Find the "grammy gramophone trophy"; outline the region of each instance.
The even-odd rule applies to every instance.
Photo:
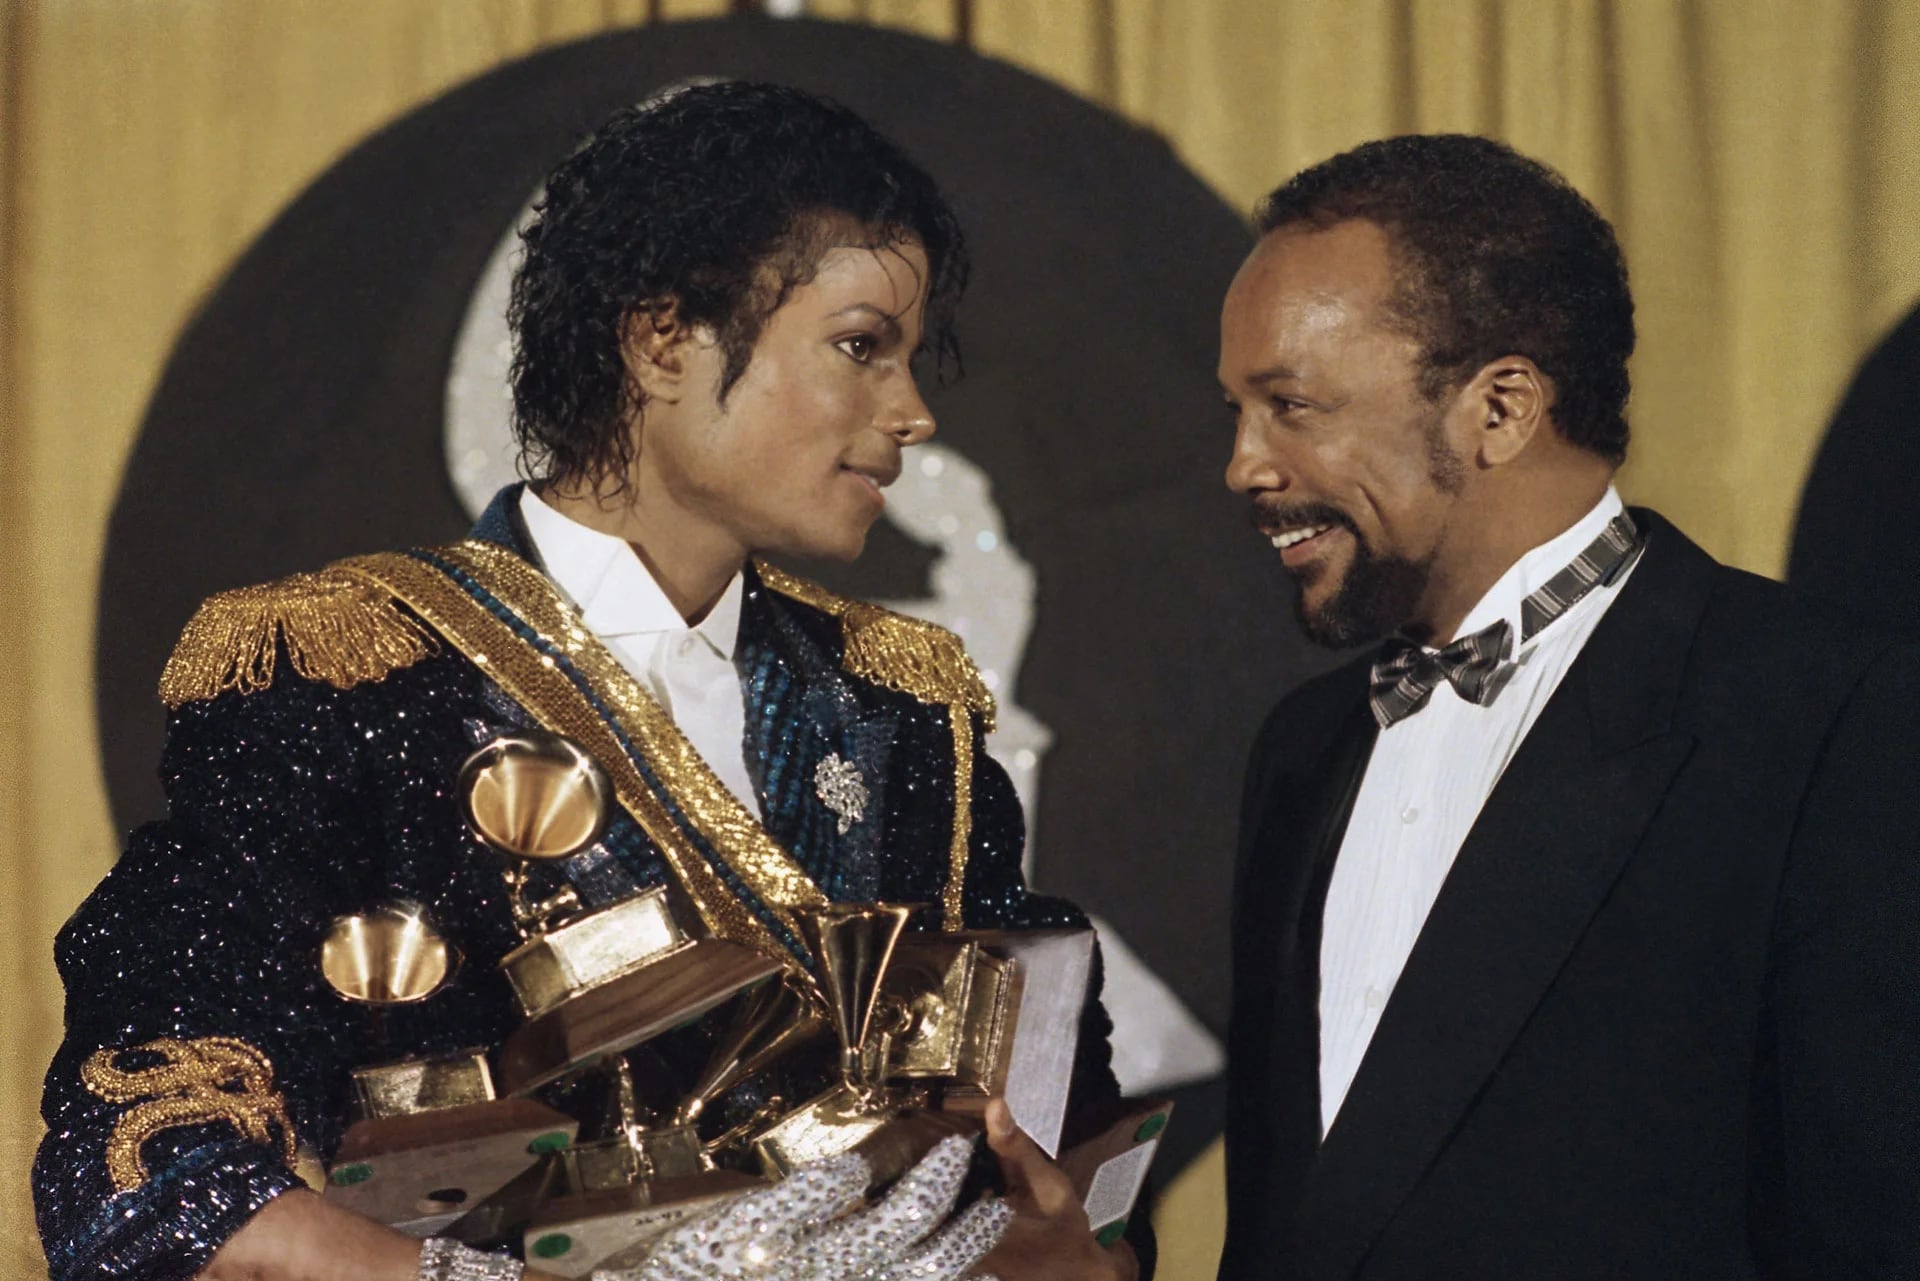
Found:
[[[857,1150],[881,1181],[900,1173],[946,1136],[976,1129],[986,1099],[1005,1096],[1018,1122],[1051,1154],[1058,1152],[1094,945],[1091,930],[907,933],[915,907],[895,904],[825,904],[793,912],[812,969],[682,927],[666,886],[590,908],[566,880],[567,862],[600,842],[612,807],[611,785],[578,744],[543,731],[522,731],[493,739],[463,765],[456,794],[471,832],[501,863],[519,943],[499,961],[526,1018],[498,1047],[356,1070],[357,1121],[330,1167],[328,1194],[385,1223],[477,1242],[518,1239],[529,1262],[563,1278],[639,1262],[661,1234],[691,1214],[806,1162]],[[447,981],[459,959],[417,906],[392,902],[337,921],[320,958],[328,983],[377,1019],[385,1006],[427,999]],[[833,1037],[829,1087],[809,1098],[787,1096],[781,1075],[817,1081],[821,1065],[771,1077],[763,1074],[830,1027]],[[690,1076],[666,1072],[651,1040],[719,1010],[681,1050],[703,1046],[704,1064]],[[728,1116],[715,1124],[711,1105],[730,1095]],[[752,1080],[754,1105],[733,1091]],[[580,1098],[602,1098],[586,1116]],[[564,1099],[571,1116],[541,1099]]]
[[[742,1154],[763,1123],[785,1107],[779,1095],[770,1096],[755,1114],[710,1138],[702,1138],[699,1124],[714,1101],[819,1035],[825,1025],[812,998],[791,976],[762,984],[738,998],[700,1073],[669,1105],[649,1106],[634,1086],[632,1070],[623,1062],[617,1070],[616,1113],[612,1136],[574,1146],[559,1158],[560,1173],[551,1192],[538,1201],[523,1237],[524,1254],[543,1269],[565,1278],[637,1264],[658,1237],[686,1218],[765,1180]]]
[[[767,1129],[754,1146],[770,1175],[844,1150],[859,1151],[882,1178],[907,1167],[942,1137],[974,1127],[990,1098],[1005,1098],[1018,1124],[1067,1170],[1103,1242],[1118,1238],[1132,1209],[1172,1107],[1166,1100],[1117,1101],[1099,1115],[1079,1117],[1077,1132],[1069,1132],[1067,1111],[1081,1015],[1091,979],[1095,940],[1092,929],[903,933],[911,908],[870,904],[833,906],[802,913],[798,921],[816,960],[819,987],[841,1040],[840,1084]]]
[[[838,1042],[836,1084],[779,1119],[757,1136],[752,1147],[768,1175],[782,1178],[797,1165],[852,1150],[860,1151],[881,1179],[897,1173],[944,1135],[957,1132],[962,1126],[941,1124],[930,1128],[914,1108],[925,1099],[887,1085],[892,1038],[879,1021],[881,988],[900,937],[914,909],[893,904],[832,904],[796,912],[796,923],[815,963],[814,992],[825,1008]]]
[[[355,1118],[328,1167],[325,1195],[364,1215],[423,1235],[464,1225],[463,1235],[500,1220],[477,1212],[504,1189],[524,1183],[545,1158],[575,1147],[580,1121],[528,1095],[550,1082],[584,1070],[617,1071],[620,1052],[702,1014],[781,970],[781,962],[722,940],[690,937],[673,917],[664,887],[589,911],[570,888],[536,899],[532,868],[570,858],[599,841],[608,820],[610,788],[600,768],[576,744],[538,731],[499,737],[468,759],[460,774],[459,795],[471,831],[504,857],[509,901],[523,941],[500,962],[528,1019],[501,1046],[364,1067],[354,1072]],[[376,1023],[385,1008],[427,1000],[449,981],[460,959],[418,905],[390,901],[335,920],[318,959],[326,982],[343,998],[365,1006]]]
[[[904,934],[914,909],[896,904],[833,905],[804,912],[797,919],[815,960],[819,987],[841,1041],[840,1084],[768,1130],[756,1146],[769,1172],[784,1173],[798,1163],[858,1148],[885,1170],[978,1117],[991,1097],[1006,1097],[1019,1123],[1051,1154],[1058,1148],[1091,966],[1093,932],[1069,930]]]
[[[724,939],[691,937],[674,917],[667,887],[657,887],[606,906],[585,910],[570,886],[538,901],[531,894],[534,866],[559,863],[589,848],[603,835],[611,808],[611,787],[597,763],[573,741],[539,730],[497,737],[471,757],[461,770],[458,791],[470,827],[481,841],[508,858],[506,879],[515,920],[524,941],[500,961],[528,1020],[501,1046],[498,1062],[503,1092],[524,1094],[708,1012],[734,994],[780,972],[780,961]]]
[[[469,825],[482,842],[506,857],[509,900],[524,941],[500,962],[528,1019],[499,1047],[497,1059],[502,1092],[521,1095],[570,1078],[599,1076],[613,1105],[589,1138],[556,1152],[537,1178],[525,1177],[525,1228],[515,1228],[530,1258],[557,1275],[573,1276],[632,1257],[687,1214],[760,1181],[752,1174],[723,1167],[715,1158],[744,1137],[743,1132],[703,1139],[695,1124],[707,1104],[820,1030],[821,1020],[777,978],[785,963],[724,939],[692,936],[676,919],[668,888],[656,887],[606,906],[586,910],[571,888],[536,896],[534,868],[557,864],[589,848],[603,834],[611,804],[609,783],[595,762],[577,744],[556,735],[532,731],[499,737],[476,753],[461,770],[458,792]],[[738,996],[736,1008],[699,1079],[663,1098],[657,1081],[639,1089],[630,1053],[663,1032],[688,1024]]]
[[[572,1117],[532,1098],[499,1098],[484,1049],[363,1067],[353,1072],[353,1119],[329,1165],[323,1195],[346,1208],[421,1236],[437,1232],[538,1163],[544,1153],[570,1145],[579,1127]],[[416,903],[389,901],[336,919],[321,946],[320,967],[325,981],[344,999],[365,1006],[376,1023],[387,1008],[428,1000],[450,980],[459,958]]]

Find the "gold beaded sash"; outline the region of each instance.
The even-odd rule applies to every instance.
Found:
[[[649,692],[588,629],[547,577],[525,560],[497,544],[472,540],[422,553],[385,553],[338,562],[334,569],[363,578],[401,601],[485,673],[547,729],[575,740],[606,769],[619,801],[661,852],[707,927],[716,935],[774,955],[806,957],[790,913],[798,907],[825,903],[825,895],[711,769]]]

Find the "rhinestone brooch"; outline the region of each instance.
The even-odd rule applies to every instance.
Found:
[[[815,791],[820,800],[838,818],[838,832],[844,836],[853,825],[863,819],[869,796],[869,792],[858,769],[835,752],[821,760],[815,772]]]

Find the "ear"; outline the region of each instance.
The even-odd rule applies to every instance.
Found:
[[[680,315],[678,299],[670,295],[663,299],[647,300],[635,305],[621,320],[621,356],[629,376],[648,401],[678,401],[690,373],[690,359],[696,334]]]
[[[1500,466],[1517,459],[1548,422],[1552,405],[1552,383],[1530,359],[1515,355],[1502,357],[1484,365],[1463,390],[1461,401],[1474,416],[1477,436],[1476,454],[1483,466]]]

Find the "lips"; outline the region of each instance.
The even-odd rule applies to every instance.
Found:
[[[901,473],[900,463],[896,460],[890,464],[864,464],[842,463],[840,470],[862,484],[876,503],[884,507],[885,499],[882,491],[896,481]]]
[[[1312,525],[1287,527],[1269,534],[1271,543],[1278,550],[1284,566],[1292,573],[1304,572],[1321,560],[1326,552],[1345,532],[1341,526],[1333,524]]]
[[[1270,541],[1275,548],[1283,551],[1324,534],[1335,526],[1329,524],[1316,524],[1289,527],[1269,534]]]
[[[877,465],[842,463],[842,469],[866,478],[878,488],[884,489],[894,483],[900,476],[902,469],[900,462],[896,461],[888,465]]]
[[[1312,564],[1345,533],[1353,532],[1344,515],[1326,503],[1299,503],[1266,505],[1256,501],[1250,515],[1254,526],[1280,554],[1284,565],[1291,571],[1297,571]]]

